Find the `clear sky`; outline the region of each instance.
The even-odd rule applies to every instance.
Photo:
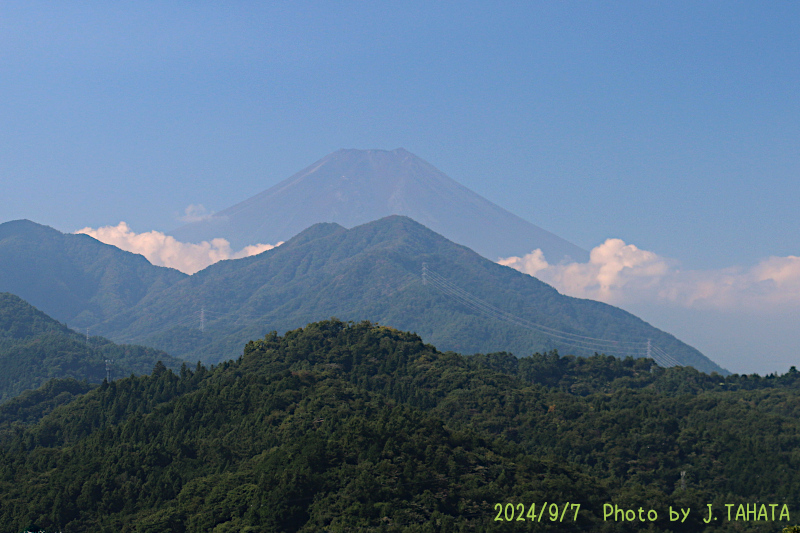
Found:
[[[339,148],[406,148],[473,190],[522,217],[589,250],[614,237],[679,263],[687,271],[749,270],[769,257],[800,256],[800,3],[794,2],[224,2],[8,2],[0,3],[0,221],[27,218],[65,231],[127,223],[135,231],[168,230],[180,225],[179,216],[193,203],[214,212],[247,198]],[[651,322],[696,346],[732,371],[785,371],[790,361],[800,362],[799,338],[790,316],[800,316],[800,303],[747,318],[742,310],[717,309],[704,314],[692,307],[661,307],[642,301],[630,304]],[[747,355],[770,342],[774,359],[757,367]],[[744,323],[766,323],[750,334]]]

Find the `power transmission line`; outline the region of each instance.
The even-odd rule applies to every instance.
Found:
[[[680,366],[680,363],[650,341],[617,341],[575,334],[540,324],[520,317],[502,310],[469,293],[451,282],[428,267],[427,263],[423,263],[422,268],[423,284],[432,286],[447,295],[453,298],[474,311],[480,312],[498,320],[531,330],[558,340],[562,344],[573,347],[597,352],[614,351],[619,354],[653,358],[662,367]]]
[[[560,344],[589,351],[600,352],[612,352],[617,354],[651,358],[662,367],[678,366],[682,364],[650,341],[620,341],[598,338],[564,331],[529,320],[500,309],[473,295],[429,268],[427,263],[422,263],[422,281],[425,286],[429,285],[456,300],[469,309],[486,315],[497,320],[528,329],[557,340]],[[183,316],[174,316],[171,320],[159,321],[157,329],[162,332],[170,328],[181,326],[199,329],[204,334],[208,319],[216,323],[230,319],[234,322],[262,320],[267,313],[245,313],[239,310],[226,313],[220,313],[206,309],[204,304],[199,310]],[[407,281],[416,277],[415,273],[407,273],[394,279],[392,285],[395,290],[400,290],[408,285]],[[121,312],[103,321],[107,322],[126,313]],[[90,341],[87,329],[87,343]]]

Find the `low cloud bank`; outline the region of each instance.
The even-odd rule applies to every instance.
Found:
[[[274,245],[266,244],[254,244],[234,252],[226,239],[219,238],[195,244],[182,242],[161,232],[153,231],[138,234],[132,231],[125,222],[121,222],[116,226],[108,226],[95,229],[87,227],[75,233],[86,234],[104,243],[115,246],[123,250],[143,255],[154,265],[170,267],[191,275],[220,260],[241,258],[255,255],[279,246],[282,242]]]
[[[638,248],[619,239],[607,239],[604,243],[592,249],[588,263],[549,264],[539,248],[524,256],[501,259],[499,263],[536,277],[552,285],[561,292],[572,296],[593,299],[616,305],[635,303],[667,303],[689,308],[714,309],[725,311],[758,311],[779,310],[791,307],[800,307],[800,256],[768,257],[751,268],[734,267],[717,270],[681,270],[678,262]]]

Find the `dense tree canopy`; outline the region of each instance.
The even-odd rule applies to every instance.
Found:
[[[424,344],[418,336],[365,322],[356,324],[332,320],[248,343],[241,358],[212,368],[184,366],[177,374],[159,363],[150,375],[116,380],[84,393],[58,381],[0,408],[0,521],[20,530],[34,525],[47,531],[528,531],[776,531],[790,524],[785,521],[740,521],[724,519],[725,504],[775,503],[799,511],[800,383],[796,372],[767,377],[706,375],[689,368],[662,369],[645,359],[575,358],[549,353],[520,359],[504,353],[465,357]],[[509,504],[539,505],[581,505],[575,516],[550,522],[550,507],[541,520],[499,521]],[[656,509],[660,518],[651,522],[603,520],[606,503],[629,509]],[[685,522],[669,522],[668,507],[693,509]],[[719,510],[719,522],[708,528],[704,522],[707,503]]]

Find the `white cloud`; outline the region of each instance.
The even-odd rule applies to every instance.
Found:
[[[768,257],[751,268],[734,267],[717,270],[681,270],[677,262],[638,248],[619,239],[609,239],[591,251],[589,262],[550,265],[538,249],[524,256],[502,259],[498,262],[534,276],[552,285],[563,293],[573,296],[594,299],[617,305],[632,303],[666,303],[692,308],[708,308],[726,311],[753,311],[776,310],[787,307],[800,307],[800,256]]]
[[[152,231],[138,234],[132,231],[125,222],[121,222],[116,226],[109,226],[93,229],[88,227],[75,232],[89,235],[100,241],[117,247],[123,250],[143,255],[154,265],[170,267],[188,274],[192,274],[220,260],[241,258],[255,255],[280,245],[260,244],[250,245],[236,252],[232,251],[230,244],[226,239],[219,238],[195,244],[181,242],[172,237],[156,231]]]
[[[204,221],[212,218],[214,214],[207,209],[203,204],[192,204],[184,209],[184,215],[176,217],[181,221],[186,223],[190,223]]]

